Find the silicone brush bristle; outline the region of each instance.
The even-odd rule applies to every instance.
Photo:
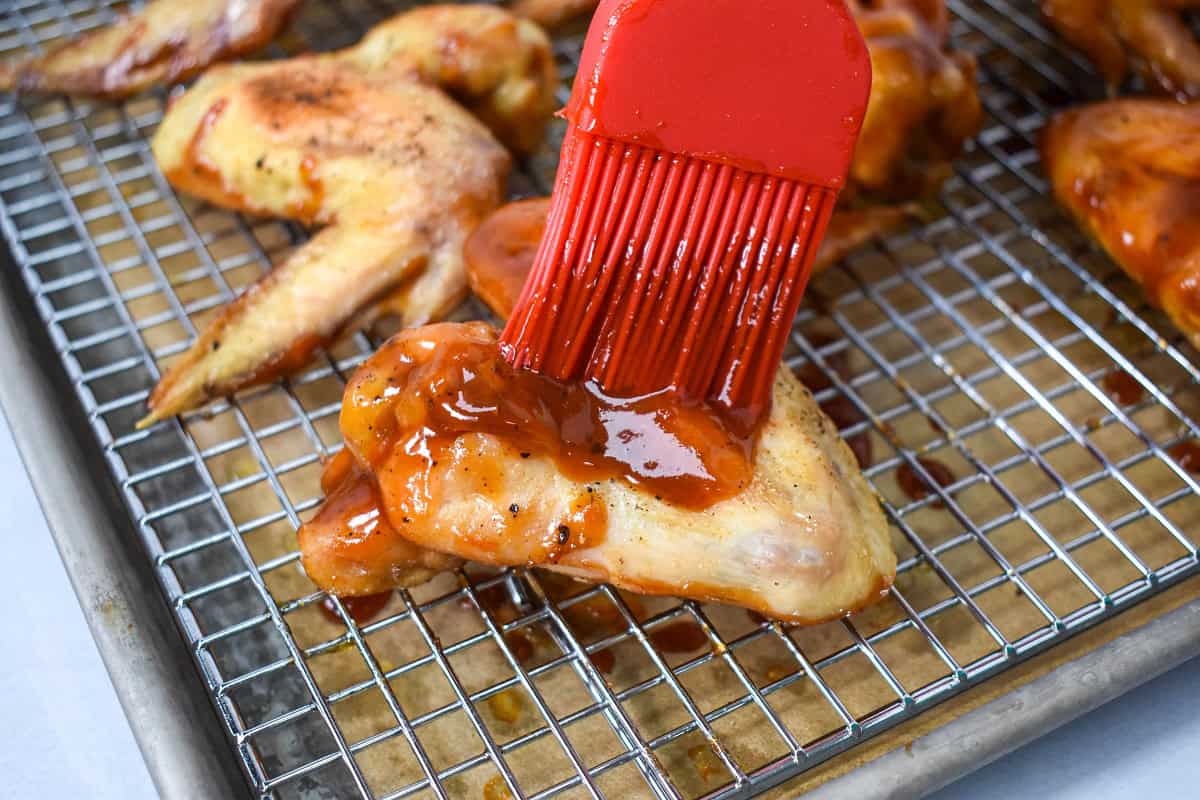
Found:
[[[735,408],[759,408],[769,401],[772,380],[822,236],[847,172],[869,92],[870,70],[866,49],[842,0],[604,0],[598,10],[584,50],[579,76],[566,115],[569,121],[547,228],[532,273],[501,340],[505,355],[513,364],[563,380],[591,380],[610,394],[629,398],[668,389]]]

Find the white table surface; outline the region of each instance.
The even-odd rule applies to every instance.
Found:
[[[91,800],[138,800],[155,797],[153,786],[83,618],[4,420],[0,415],[0,481],[5,496],[1,526],[5,531],[11,568],[6,571],[7,605],[0,617],[0,638],[4,651],[0,667],[0,772],[6,778],[2,798],[87,798]],[[1040,800],[1123,800],[1140,796],[1197,797],[1196,763],[1200,760],[1200,658],[1157,679],[935,794],[936,800],[1036,798]]]

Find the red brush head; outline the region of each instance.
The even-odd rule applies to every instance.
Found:
[[[867,48],[843,0],[602,0],[589,31],[567,116],[577,129],[597,136],[730,164],[744,169],[838,189],[843,185],[867,104],[871,75]]]

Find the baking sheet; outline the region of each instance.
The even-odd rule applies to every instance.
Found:
[[[875,458],[867,473],[888,509],[902,568],[893,598],[846,621],[808,629],[781,628],[732,609],[664,600],[639,601],[529,576],[530,607],[503,600],[481,616],[467,596],[511,577],[472,569],[398,596],[368,626],[346,626],[321,612],[322,598],[298,567],[294,530],[318,503],[320,459],[338,446],[336,419],[343,380],[386,331],[350,339],[286,386],[261,389],[141,434],[132,428],[156,374],[225,301],[304,238],[292,225],[242,219],[170,192],[145,147],[163,108],[157,95],[118,106],[33,99],[0,110],[0,221],[35,308],[53,342],[247,775],[259,791],[277,796],[425,796],[431,770],[449,795],[478,797],[503,774],[528,795],[739,795],[807,769],[985,679],[1000,680],[1015,663],[1196,571],[1196,483],[1167,452],[1196,433],[1196,355],[1118,272],[1080,237],[1047,197],[1032,142],[1047,113],[1078,94],[1088,75],[1038,24],[1032,7],[995,1],[953,5],[955,42],[980,56],[988,125],[922,223],[856,255],[817,281],[800,317],[789,363],[830,383],[818,399],[850,404],[866,416],[845,435],[868,437]],[[313,2],[281,47],[344,45],[396,5]],[[0,25],[9,51],[105,20],[89,3],[16,4]],[[567,595],[582,591],[609,614],[621,608],[639,622],[611,638],[616,668],[605,677],[579,652],[604,636],[574,622]],[[713,646],[684,654],[660,653],[650,642],[655,630],[683,618],[709,625]],[[933,458],[954,473],[954,483],[917,502],[898,487],[897,471]],[[554,162],[552,142],[514,183],[514,193],[544,191]],[[516,671],[498,629],[536,631],[533,658]],[[1105,377],[1126,370],[1143,388],[1141,400],[1123,407],[1108,396]],[[568,69],[579,40],[567,37],[558,48]],[[511,722],[496,712],[519,707]]]

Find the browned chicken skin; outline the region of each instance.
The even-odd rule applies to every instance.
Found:
[[[534,21],[546,28],[552,29],[572,20],[593,12],[600,0],[511,0],[509,7],[515,14]]]
[[[1134,280],[1141,284],[1151,302],[1162,308],[1174,323],[1195,345],[1200,346],[1200,203],[1200,105],[1178,105],[1168,100],[1126,99],[1100,103],[1063,112],[1054,119],[1043,134],[1041,155],[1056,197]]]
[[[461,249],[466,236],[500,202],[511,159],[483,124],[440,89],[445,86],[516,148],[534,144],[551,113],[556,77],[547,38],[537,27],[491,6],[427,6],[377,26],[358,46],[332,55],[214,68],[171,106],[153,140],[153,153],[173,186],[225,207],[323,227],[312,239],[230,305],[169,370],[151,395],[149,423],[194,407],[210,399],[294,371],[388,293],[402,324],[418,325],[449,311],[467,291]]]
[[[1131,70],[1137,72],[1152,89],[1184,101],[1200,97],[1200,46],[1183,13],[1188,10],[1200,8],[1198,0],[1042,0],[1042,10],[1048,21],[1068,42],[1081,51],[1094,63],[1111,89],[1115,89]]]
[[[944,3],[939,0],[923,2],[880,1],[856,6],[853,10],[870,52],[873,76],[868,108],[850,172],[849,192],[890,199],[907,199],[936,189],[949,174],[950,162],[960,154],[965,141],[978,131],[983,117],[977,90],[974,59],[968,53],[949,49],[946,44],[948,24]]]
[[[283,28],[301,0],[154,0],[139,12],[123,17],[114,23],[54,47],[43,56],[0,65],[0,89],[34,92],[53,92],[121,99],[157,85],[181,82],[195,76],[211,64],[251,53],[265,46]]]

